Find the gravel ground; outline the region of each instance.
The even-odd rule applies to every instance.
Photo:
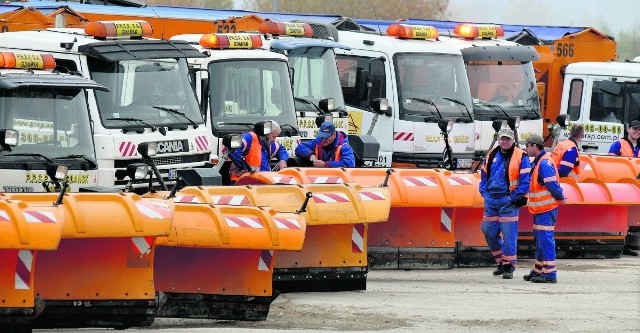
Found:
[[[455,268],[451,270],[376,271],[369,272],[367,291],[312,293],[294,293],[280,295],[272,304],[268,319],[260,322],[244,322],[158,318],[151,327],[128,329],[137,332],[251,332],[368,331],[391,332],[568,332],[640,332],[640,258],[624,256],[620,259],[595,260],[559,260],[558,284],[536,284],[522,280],[522,275],[527,273],[532,261],[522,260],[513,280],[504,280],[491,274],[493,268]],[[106,330],[64,330],[64,331],[101,332]],[[63,330],[34,330],[34,332],[60,332]]]

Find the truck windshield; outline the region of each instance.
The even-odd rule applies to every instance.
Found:
[[[185,59],[163,59],[129,60],[117,62],[105,62],[89,57],[89,68],[93,80],[109,88],[109,92],[99,91],[95,92],[102,123],[107,128],[116,128],[139,127],[143,123],[149,126],[176,126],[183,127],[191,125],[191,120],[199,124],[203,124],[203,119],[200,113],[196,97],[188,80],[188,67]],[[176,110],[185,115],[163,110],[162,108]],[[125,121],[124,119],[137,119],[137,121]]]
[[[289,52],[288,56],[290,68],[293,68],[293,90],[294,96],[301,99],[295,101],[296,111],[318,111],[315,107],[304,101],[309,101],[317,106],[320,100],[326,98],[335,98],[336,108],[344,108],[344,102],[336,65],[336,60],[335,55],[332,49],[317,47],[294,49]]]
[[[596,121],[614,123],[625,123],[632,120],[640,120],[640,83],[636,82],[626,82],[620,81],[616,82],[620,85],[621,89],[620,94],[616,95],[605,92],[607,90],[602,88],[607,81],[593,81],[590,108],[589,120]],[[626,114],[628,114],[628,121],[627,119]]]
[[[84,91],[77,89],[52,89],[40,90],[32,87],[27,90],[0,90],[0,128],[17,130],[19,134],[18,146],[12,147],[10,152],[4,151],[2,155],[3,162],[14,161],[27,161],[53,159],[74,155],[95,160],[95,156],[92,135],[89,124],[89,118]]]
[[[213,127],[216,131],[235,128],[246,130],[253,128],[253,124],[267,119],[276,121],[281,125],[296,124],[296,120],[286,61],[250,60],[234,60],[213,62],[209,65],[210,81],[210,107]]]
[[[469,88],[463,61],[461,56],[415,53],[402,53],[394,57],[400,103],[400,119],[408,120],[423,121],[427,119],[439,120],[441,116],[446,119],[470,118],[471,114]]]
[[[531,63],[511,62],[482,62],[470,61],[467,65],[467,72],[473,105],[473,110],[476,120],[483,120],[487,121],[509,117],[519,117],[524,120],[530,120],[541,119],[540,107],[535,77]]]

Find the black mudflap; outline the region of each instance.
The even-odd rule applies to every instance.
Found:
[[[131,327],[148,326],[152,324],[154,320],[157,307],[157,302],[153,300],[123,301],[62,301],[46,300],[43,311],[33,320],[33,328],[80,328],[85,327],[125,329]]]
[[[294,292],[320,292],[366,290],[367,267],[321,267],[317,268],[286,268],[274,269],[273,280],[273,289],[281,293]]]
[[[186,318],[220,319],[221,320],[234,320],[257,321],[266,320],[271,304],[278,294],[274,292],[274,296],[270,297],[217,295],[203,294],[171,293],[159,293],[160,306],[157,313],[157,317]]]
[[[369,265],[371,269],[409,270],[414,269],[449,269],[453,268],[456,261],[456,252],[454,248],[400,248],[378,247],[368,247],[368,253]]]
[[[491,267],[497,265],[488,247],[465,247],[458,243],[456,262],[457,267]]]

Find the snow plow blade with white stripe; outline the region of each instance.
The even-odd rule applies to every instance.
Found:
[[[227,320],[266,320],[271,303],[275,298],[272,287],[274,250],[292,251],[301,249],[305,238],[306,222],[301,214],[279,212],[268,207],[255,207],[250,201],[240,200],[243,206],[213,205],[208,191],[216,193],[224,187],[204,187],[194,188],[186,187],[174,199],[176,207],[174,222],[168,237],[158,238],[155,262],[155,282],[160,304],[157,315],[161,317],[222,319]],[[154,194],[160,196],[169,194],[165,192]]]
[[[0,234],[2,238],[0,245],[0,332],[30,331],[32,319],[42,310],[42,302],[36,299],[34,286],[35,264],[36,258],[40,253],[57,249],[62,233],[63,209],[52,205],[48,207],[32,207],[24,202],[17,200],[7,200],[4,196],[0,202]]]
[[[154,321],[157,305],[153,277],[153,261],[156,237],[169,235],[174,206],[173,202],[155,199],[144,199],[135,194],[115,193],[66,193],[62,205],[53,205],[59,194],[45,193],[28,194],[2,194],[0,198],[13,201],[18,200],[24,202],[29,210],[39,209],[56,211],[60,218],[61,234],[53,232],[46,236],[54,239],[59,236],[60,241],[54,251],[38,251],[37,256],[33,256],[31,282],[36,298],[35,309],[26,329],[39,328],[111,327],[121,329],[133,326],[148,326]],[[33,304],[35,299],[31,298],[25,303]]]

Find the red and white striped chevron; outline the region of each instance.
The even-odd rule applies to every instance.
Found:
[[[149,254],[151,251],[152,246],[154,237],[134,237],[130,239],[132,240],[133,247],[139,255]]]
[[[294,177],[284,176],[274,176],[272,178],[275,184],[297,184],[297,182],[295,178]]]
[[[346,194],[342,193],[315,193],[314,192],[313,197],[314,202],[319,203],[332,203],[349,202],[349,200]]]
[[[18,258],[16,267],[15,280],[15,289],[20,290],[26,290],[30,289],[30,277],[35,251],[25,250],[20,250],[18,253]]]
[[[260,219],[252,217],[240,217],[236,216],[228,217],[225,216],[225,220],[230,227],[239,228],[250,228],[259,229],[264,228],[262,221]]]
[[[251,203],[247,196],[241,195],[223,195],[221,196],[211,196],[211,200],[212,200],[214,204],[223,205],[230,205],[239,206],[250,205]]]
[[[5,211],[1,210],[0,211],[0,222],[5,222],[9,221],[9,217],[7,213]]]
[[[196,150],[199,151],[205,151],[209,149],[209,139],[205,136],[196,136],[195,138],[196,146]]]
[[[361,191],[363,192],[359,192],[360,196],[363,201],[368,201],[385,200],[385,199],[384,195],[380,192],[374,191]]]
[[[293,218],[274,218],[275,223],[278,228],[281,229],[301,229],[300,223],[299,223],[297,219]]]
[[[394,141],[414,141],[414,134],[411,132],[394,132]]]
[[[137,145],[130,141],[122,141],[119,147],[119,151],[122,157],[138,156],[137,149]]]
[[[352,252],[355,253],[363,253],[365,248],[364,247],[364,239],[365,225],[363,224],[355,224],[353,225],[352,236]]]
[[[55,215],[51,212],[45,211],[24,211],[23,214],[25,218],[26,221],[30,223],[57,223]]]
[[[258,270],[261,271],[270,271],[271,267],[272,267],[273,255],[274,251],[272,250],[262,250],[260,254],[258,265]]]
[[[174,198],[174,202],[179,203],[200,203],[200,201],[198,197],[193,195],[189,195],[179,196],[179,195]]]
[[[470,178],[465,176],[461,176],[459,177],[449,177],[447,178],[449,183],[454,186],[463,185],[472,185],[473,183],[470,179]]]
[[[435,179],[431,177],[404,177],[403,180],[405,184],[406,185],[411,187],[416,186],[437,186],[437,183]]]
[[[339,184],[344,183],[341,177],[333,176],[319,176],[315,177],[309,177],[310,182],[314,184]]]
[[[452,216],[453,210],[451,209],[442,209],[441,212],[441,224],[450,234],[452,231]]]
[[[167,203],[160,201],[153,201],[143,200],[145,201],[140,201],[136,203],[137,208],[141,214],[147,217],[155,219],[166,219],[171,217],[171,211],[170,207]]]

